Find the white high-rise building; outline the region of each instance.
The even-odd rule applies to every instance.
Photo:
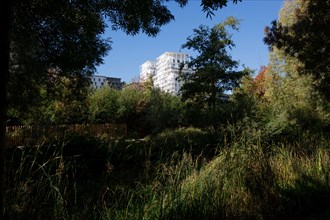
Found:
[[[155,69],[156,65],[154,61],[147,61],[141,65],[140,68],[140,82],[146,82],[149,78],[154,76],[155,74]]]
[[[145,82],[149,76],[153,77],[154,86],[161,89],[162,91],[170,93],[174,95],[177,95],[182,85],[179,79],[178,80],[181,65],[183,65],[183,69],[181,71],[184,73],[193,71],[187,67],[189,66],[187,64],[189,61],[189,55],[184,53],[166,52],[157,58],[156,62],[148,61],[141,65],[140,72],[140,82]]]

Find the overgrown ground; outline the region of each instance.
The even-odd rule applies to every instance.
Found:
[[[330,138],[325,134],[316,134],[303,133],[291,140],[285,137],[277,137],[270,140],[257,130],[248,131],[228,126],[216,131],[204,131],[194,128],[184,128],[166,131],[140,140],[129,140],[121,139],[113,140],[71,135],[66,139],[46,146],[26,147],[7,150],[6,173],[6,202],[5,213],[7,219],[305,219],[330,219],[329,207],[330,195]]]

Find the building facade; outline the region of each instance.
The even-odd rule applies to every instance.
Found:
[[[174,95],[178,95],[178,93],[183,83],[178,79],[181,66],[183,67],[181,71],[185,73],[192,73],[193,71],[188,68],[189,56],[188,54],[182,53],[170,52],[166,52],[158,57],[155,62],[151,61],[147,61],[141,65],[140,70],[140,82],[144,82],[151,76],[153,80],[154,86],[165,92],[170,93]]]
[[[125,83],[123,82],[121,82],[121,78],[110,77],[106,77],[107,84],[112,88],[118,90],[122,90],[123,87]]]
[[[91,78],[92,83],[92,87],[96,89],[98,89],[104,87],[106,84],[106,78],[105,76],[93,75]]]
[[[91,78],[91,84],[93,88],[97,89],[101,88],[105,86],[109,86],[114,89],[119,90],[121,90],[124,85],[124,82],[121,82],[121,78],[109,77],[97,75],[93,75]]]
[[[140,68],[140,82],[146,82],[149,78],[154,76],[156,72],[156,63],[153,61],[147,61],[141,65]]]

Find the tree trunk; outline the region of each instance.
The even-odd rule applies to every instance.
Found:
[[[7,98],[7,89],[9,73],[9,50],[10,42],[9,37],[11,22],[12,5],[11,0],[3,0],[0,5],[2,18],[1,33],[1,45],[0,49],[1,53],[1,63],[0,65],[2,76],[0,79],[0,209],[1,215],[0,219],[4,219],[4,202],[5,188],[4,190],[5,183],[4,179],[5,177],[4,173],[5,169],[5,155],[4,157],[5,149],[6,123],[7,105],[8,107]]]

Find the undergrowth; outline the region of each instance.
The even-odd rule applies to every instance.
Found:
[[[193,128],[182,128],[174,131],[168,131],[140,140],[101,140],[91,137],[71,137],[59,142],[43,146],[29,146],[7,150],[6,173],[6,201],[5,213],[7,219],[217,219],[294,219],[316,214],[327,210],[330,199],[330,157],[329,138],[325,135],[317,135],[305,134],[293,141],[286,139],[274,142],[265,141],[261,133],[257,131],[253,133],[232,129],[215,131],[204,131]]]

